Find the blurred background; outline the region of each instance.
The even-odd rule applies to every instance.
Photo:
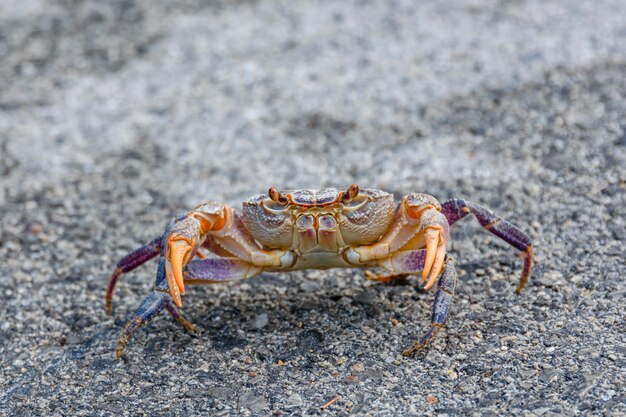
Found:
[[[192,0],[175,1],[0,0],[0,331],[0,415],[316,415],[391,415],[618,415],[625,413],[624,268],[626,156],[626,6],[623,1],[579,1],[487,0],[434,2],[355,0],[348,1]],[[152,287],[154,263],[125,276],[117,292],[114,317],[104,314],[103,296],[108,276],[119,257],[162,232],[168,217],[208,200],[223,200],[238,208],[241,200],[269,189],[345,187],[352,183],[385,189],[399,196],[411,192],[427,192],[442,200],[457,196],[483,204],[519,226],[535,239],[538,263],[529,287],[519,298],[512,293],[521,267],[513,249],[487,235],[469,218],[453,232],[451,248],[461,275],[448,327],[424,359],[404,359],[399,352],[426,328],[433,294],[422,293],[410,282],[385,287],[362,280],[362,271],[315,271],[263,276],[242,284],[194,288],[185,299],[184,315],[203,330],[199,337],[187,335],[165,315],[137,333],[123,361],[115,362],[113,353],[119,332],[136,305]],[[341,398],[325,413],[319,407],[337,395]]]

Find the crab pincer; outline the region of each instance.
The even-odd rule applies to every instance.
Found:
[[[195,217],[188,217],[173,226],[169,234],[166,239],[165,254],[165,268],[170,294],[175,303],[178,307],[182,306],[181,294],[185,295],[185,290],[183,276],[183,268],[191,259],[197,250],[200,239],[200,223]]]
[[[426,242],[426,249],[427,251],[425,263],[421,278],[422,283],[424,283],[428,277],[428,281],[424,287],[425,290],[429,290],[434,284],[437,277],[442,270],[446,253],[446,245],[442,234],[438,228],[430,228],[425,231],[424,234]]]
[[[183,219],[173,225],[166,238],[165,249],[165,270],[170,294],[177,307],[182,307],[181,295],[185,294],[183,271],[184,267],[189,263],[208,236],[209,232],[221,230],[226,224],[227,217],[233,216],[223,204],[205,204],[188,213]]]
[[[441,212],[441,206],[439,202],[430,195],[418,193],[407,196],[405,204],[408,217],[419,221],[421,225],[422,235],[426,251],[426,255],[421,276],[422,283],[426,282],[424,289],[429,290],[435,283],[437,278],[443,269],[446,252],[446,247],[448,239],[448,222],[445,216]]]

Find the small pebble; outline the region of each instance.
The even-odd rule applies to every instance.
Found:
[[[438,403],[438,399],[434,396],[429,394],[429,395],[426,396],[425,399],[427,403],[433,405]]]

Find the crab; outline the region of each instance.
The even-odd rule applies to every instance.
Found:
[[[376,189],[360,189],[355,183],[346,189],[325,188],[318,190],[307,189],[280,191],[273,187],[267,193],[255,196],[244,202],[241,215],[223,202],[207,202],[170,221],[163,234],[123,257],[118,263],[110,279],[106,294],[107,311],[112,314],[112,295],[119,277],[159,255],[155,289],[144,299],[121,333],[115,355],[120,358],[134,332],[155,317],[165,308],[185,329],[196,332],[195,327],[181,315],[177,308],[182,307],[182,298],[188,285],[221,283],[249,278],[264,272],[283,272],[307,269],[350,268],[382,268],[388,271],[388,275],[376,275],[366,270],[366,279],[388,283],[400,277],[417,275],[426,291],[436,286],[430,326],[423,336],[404,351],[403,355],[412,355],[424,349],[446,323],[455,290],[457,278],[453,261],[447,254],[446,249],[449,239],[449,227],[469,214],[473,215],[484,229],[499,237],[521,252],[523,268],[516,292],[520,292],[528,282],[533,262],[533,246],[530,238],[514,225],[497,216],[490,210],[463,199],[451,199],[441,204],[431,195],[420,193],[408,194],[396,205],[392,194]]]

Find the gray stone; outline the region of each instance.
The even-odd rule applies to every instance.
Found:
[[[269,319],[267,314],[265,313],[261,313],[263,314],[258,314],[252,321],[249,326],[252,329],[254,329],[258,330],[263,329],[269,323]]]
[[[246,392],[239,397],[239,406],[245,408],[249,409],[257,414],[263,410],[268,408],[268,402],[264,397],[256,395],[251,392]]]
[[[301,407],[304,405],[302,398],[299,394],[295,393],[288,397],[285,406],[287,409]]]

